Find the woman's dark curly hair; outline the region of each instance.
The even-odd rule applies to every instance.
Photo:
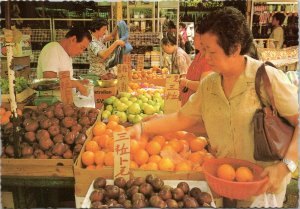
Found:
[[[212,12],[208,15],[200,22],[199,27],[196,27],[196,32],[200,34],[211,33],[217,36],[218,40],[217,42],[219,46],[223,49],[226,55],[228,56],[232,54],[236,51],[238,44],[242,45],[241,46],[241,50],[240,55],[246,54],[249,50],[253,40],[252,34],[246,22],[245,18],[241,12],[235,8],[231,7],[226,7]]]
[[[90,25],[90,31],[95,32],[97,30],[98,30],[104,26],[108,26],[108,21],[106,19],[100,18],[95,18],[97,19],[93,19]]]

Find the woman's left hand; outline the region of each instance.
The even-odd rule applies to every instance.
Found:
[[[281,184],[281,183],[284,179],[284,178],[289,172],[288,168],[287,167],[283,162],[280,162],[273,165],[266,167],[262,173],[261,176],[263,178],[267,176],[269,177],[268,181],[261,189],[259,193],[260,194],[265,193],[263,192],[270,193],[276,193],[279,188],[280,188]]]

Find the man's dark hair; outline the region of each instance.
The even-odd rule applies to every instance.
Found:
[[[272,18],[274,19],[274,18],[279,21],[279,25],[282,25],[285,19],[285,15],[283,13],[279,12],[278,12],[274,14]]]
[[[65,36],[65,38],[69,38],[73,36],[77,36],[76,37],[77,42],[81,42],[85,37],[90,41],[92,40],[92,37],[89,31],[85,28],[76,26],[77,27],[72,27]]]
[[[176,29],[176,25],[175,24],[171,19],[168,23],[168,29]]]
[[[186,28],[186,24],[181,22],[181,23],[178,24],[183,28]]]
[[[173,46],[176,45],[176,38],[175,33],[168,33],[170,32],[166,33],[166,34],[161,41],[162,45],[167,45],[169,44]]]
[[[108,21],[106,19],[102,18],[95,18],[97,19],[93,19],[90,25],[90,29],[93,33],[94,32],[97,30],[98,30],[104,26],[108,26]]]
[[[235,52],[239,43],[241,46],[241,50],[240,54],[243,55],[248,52],[253,40],[252,34],[246,22],[245,18],[241,12],[235,8],[231,7],[224,7],[224,8],[214,11],[207,15],[196,28],[196,32],[200,34],[210,33],[216,35],[218,39],[217,42],[220,47],[224,50],[224,53],[228,56]]]

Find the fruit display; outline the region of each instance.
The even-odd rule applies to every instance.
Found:
[[[231,165],[229,164],[223,164],[218,167],[217,174],[218,177],[229,181],[246,182],[250,182],[254,180],[253,172],[247,167],[243,166],[241,166],[236,169]]]
[[[143,135],[139,141],[135,139],[130,139],[130,151],[131,157],[130,168],[133,169],[153,170],[170,171],[202,171],[202,163],[207,159],[214,158],[205,148],[207,142],[204,137],[196,137],[194,134],[183,131],[178,131],[178,132],[162,135],[150,137]],[[85,168],[90,169],[102,169],[103,166],[114,166],[113,154],[114,148],[113,132],[127,130],[122,126],[117,123],[121,120],[117,116],[111,115],[108,119],[108,123],[106,124],[98,121],[93,128],[93,136],[90,141],[87,141],[85,145],[85,149],[82,155],[81,161]]]
[[[105,74],[100,76],[100,80],[108,80],[117,79],[117,76],[114,74],[110,72],[109,72]]]
[[[132,82],[131,81],[128,85],[128,92],[134,94],[134,95],[138,95],[146,93],[150,94],[152,96],[156,93],[163,95],[164,91],[164,87],[158,86],[153,85],[155,84],[150,84],[146,82],[140,82],[138,83]]]
[[[168,70],[167,68],[163,68],[161,69],[157,67],[153,67],[153,68],[141,70],[138,70],[132,69],[132,79],[142,80],[155,79],[165,79],[167,74],[168,74]]]
[[[164,208],[188,208],[207,207],[211,207],[212,201],[212,197],[210,193],[202,191],[200,188],[196,187],[190,188],[190,185],[186,182],[180,182],[173,187],[165,184],[163,180],[151,174],[145,178],[139,177],[126,181],[123,177],[119,177],[114,180],[113,184],[109,185],[105,178],[99,177],[93,181],[93,191],[89,194],[90,206],[86,207],[95,208],[106,208],[110,207],[125,208],[143,208],[147,207]]]
[[[145,93],[138,95],[133,95],[127,92],[121,92],[116,96],[112,96],[104,100],[104,109],[102,113],[102,119],[107,120],[110,115],[115,115],[119,117],[121,123],[129,122],[132,123],[138,123],[144,118],[155,113],[163,114],[164,101],[160,93],[157,92],[152,95]]]
[[[15,87],[16,93],[20,93],[21,92],[25,89],[28,88],[28,81],[23,77],[16,77],[15,80]],[[9,82],[7,78],[0,78],[0,82],[1,92],[3,94],[9,94]]]
[[[56,159],[73,159],[75,160],[81,149],[87,137],[86,134],[86,130],[95,123],[98,115],[98,110],[89,108],[80,108],[70,105],[64,105],[61,103],[57,103],[49,107],[46,103],[41,103],[36,110],[28,108],[25,108],[21,117],[19,118],[21,131],[23,135],[20,144],[21,158]],[[12,131],[13,124],[9,121],[2,129],[2,141],[3,147],[2,158],[15,158],[14,153]],[[2,115],[1,120],[4,120],[6,113],[4,113],[4,118]]]

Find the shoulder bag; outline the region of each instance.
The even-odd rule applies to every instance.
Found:
[[[294,131],[294,127],[290,125],[288,121],[284,118],[279,115],[276,109],[273,95],[270,81],[265,68],[265,62],[259,68],[256,74],[255,83],[255,87],[256,93],[261,104],[262,108],[257,110],[256,111],[253,118],[254,128],[254,159],[260,161],[272,161],[279,160],[283,159],[286,153],[293,136]],[[269,106],[264,105],[262,101],[260,89],[261,79],[263,80],[263,84],[267,94],[270,100],[271,105]],[[271,63],[266,61],[266,64],[276,67]]]

